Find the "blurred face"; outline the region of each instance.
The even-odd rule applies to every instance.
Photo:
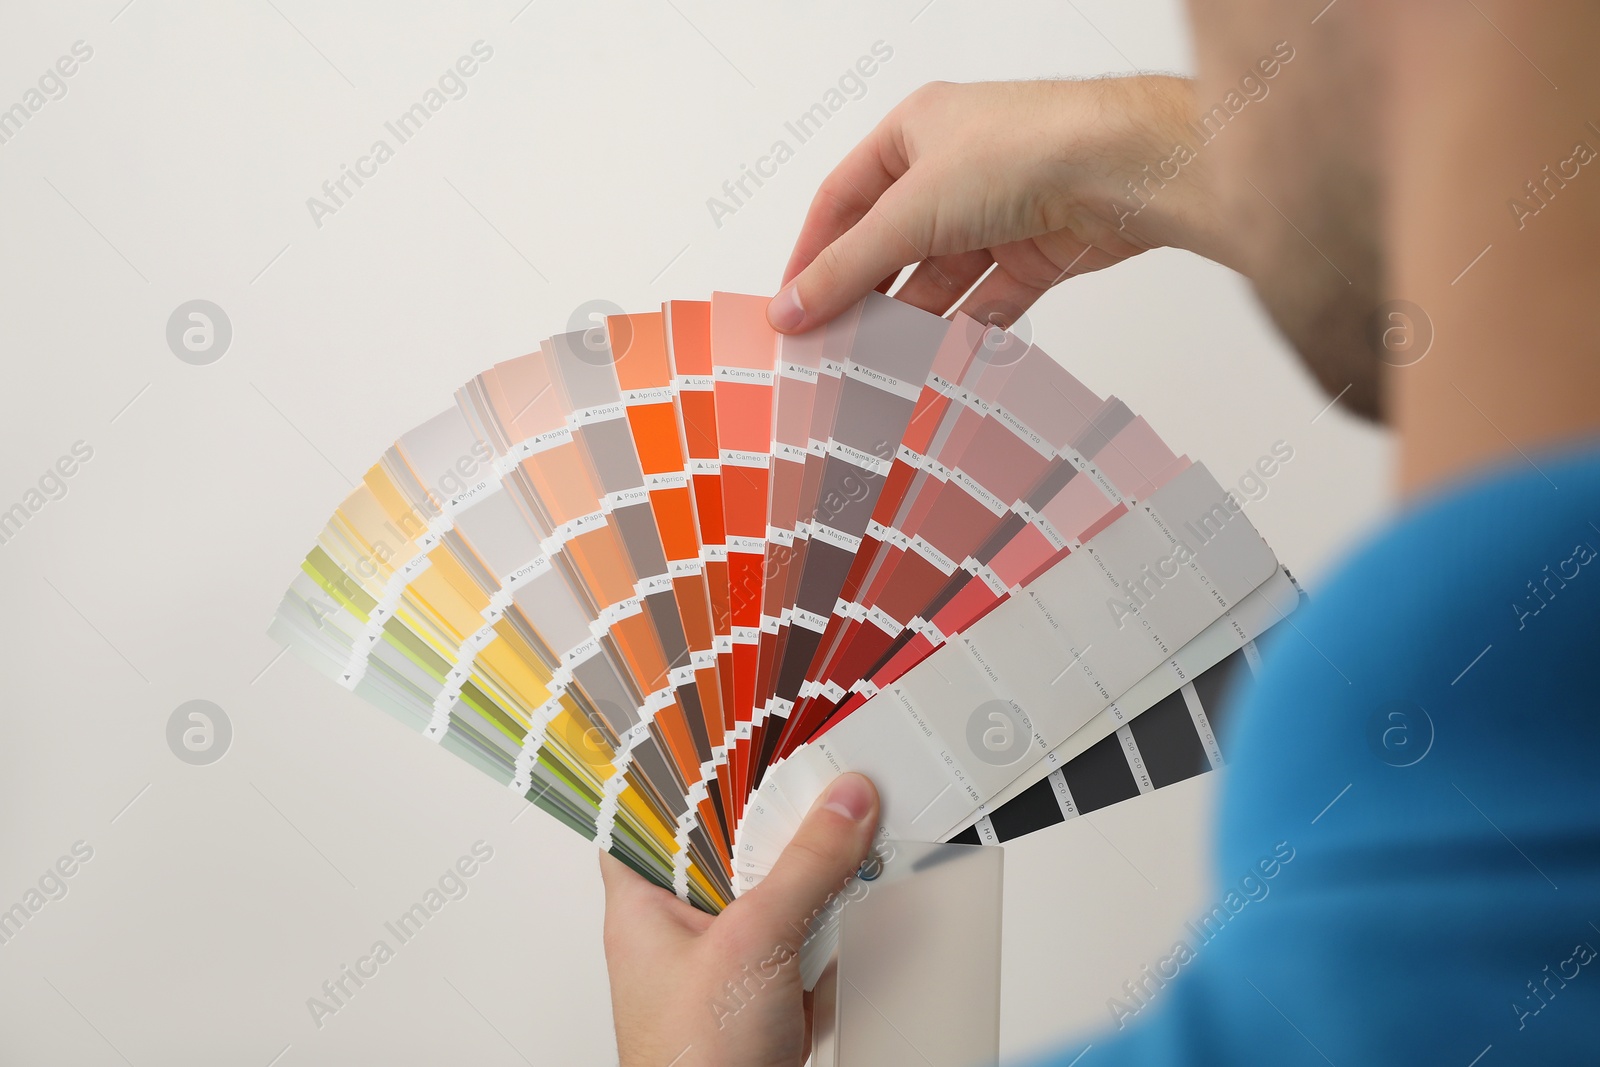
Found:
[[[1318,16],[1318,5],[1267,0],[1189,0],[1199,62],[1197,95],[1202,115],[1211,110],[1221,131],[1200,150],[1210,158],[1248,275],[1266,309],[1331,397],[1347,388],[1341,403],[1369,419],[1380,417],[1379,358],[1370,334],[1383,289],[1379,122],[1384,91],[1377,43],[1381,38],[1381,0],[1338,0]]]

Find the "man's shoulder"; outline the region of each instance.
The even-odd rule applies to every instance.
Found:
[[[1592,1063],[1600,1008],[1600,977],[1589,974],[1600,936],[1587,910],[1600,893],[1600,719],[1592,676],[1600,645],[1600,450],[1532,457],[1521,469],[1493,471],[1409,508],[1352,555],[1263,647],[1264,670],[1234,715],[1215,883],[1241,899],[1187,929],[1195,961],[1163,996],[1159,1016],[1132,1039],[1099,1046],[1078,1064],[1468,1063],[1492,1045],[1495,1062]]]

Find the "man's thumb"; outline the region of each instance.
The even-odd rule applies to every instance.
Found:
[[[756,922],[782,928],[791,923],[801,925],[838,890],[867,857],[879,820],[880,805],[876,789],[867,777],[851,772],[838,777],[816,801],[769,874],[759,885],[740,899],[746,911],[757,915]]]

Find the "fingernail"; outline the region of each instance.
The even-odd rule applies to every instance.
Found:
[[[797,286],[792,283],[770,301],[767,313],[770,324],[779,331],[793,331],[799,328],[805,317],[805,312],[798,295]]]
[[[824,807],[839,814],[853,822],[861,822],[868,814],[873,804],[873,794],[867,779],[861,775],[851,772],[843,775],[830,785],[825,795]]]

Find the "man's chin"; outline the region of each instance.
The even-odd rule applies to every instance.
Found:
[[[1385,422],[1378,354],[1373,350],[1371,337],[1379,303],[1371,289],[1358,283],[1290,291],[1282,286],[1282,279],[1303,276],[1301,271],[1287,270],[1275,274],[1270,271],[1251,283],[1265,310],[1330,400],[1337,399],[1339,405],[1366,420],[1378,424]]]

